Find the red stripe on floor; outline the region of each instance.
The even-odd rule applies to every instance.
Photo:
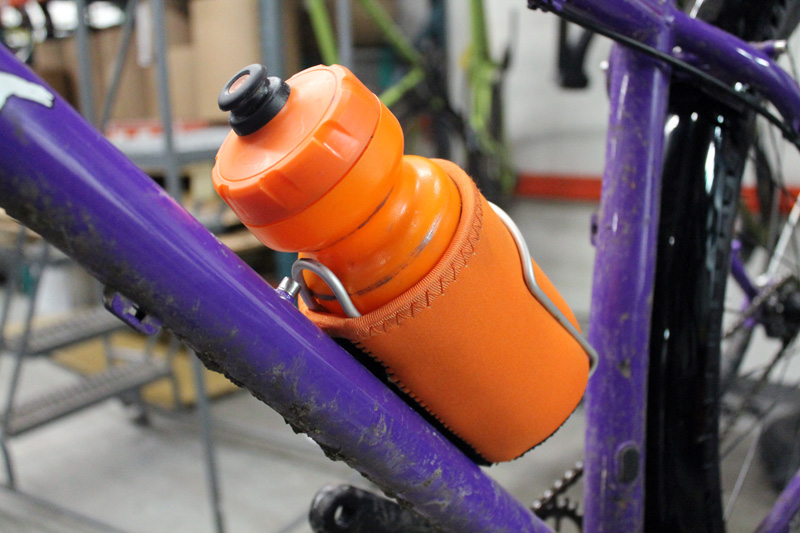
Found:
[[[601,177],[589,175],[559,174],[543,174],[520,174],[516,192],[517,196],[532,198],[540,198],[579,201],[599,201],[601,193]],[[758,200],[755,188],[751,186],[747,186],[742,189],[741,194],[743,205],[753,212],[758,209]],[[788,213],[788,211],[800,192],[800,187],[788,187],[787,189],[791,196],[783,195],[781,209],[784,213]]]

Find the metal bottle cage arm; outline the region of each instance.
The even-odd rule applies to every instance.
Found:
[[[563,328],[577,341],[588,357],[590,362],[590,377],[597,366],[598,356],[596,351],[560,309],[556,306],[545,292],[541,289],[536,280],[529,249],[521,232],[508,214],[491,202],[491,207],[505,225],[514,241],[518,251],[525,281],[530,292],[534,297]],[[329,287],[348,318],[356,318],[362,316],[351,300],[344,286],[337,276],[332,271],[319,261],[304,258],[296,260],[291,269],[293,281],[299,286],[299,291],[309,308],[315,311],[325,311],[314,298],[303,277],[302,272],[308,270],[319,276]],[[287,279],[283,279],[282,286],[286,286]]]

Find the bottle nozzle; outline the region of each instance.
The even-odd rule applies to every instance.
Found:
[[[244,136],[256,132],[278,114],[289,98],[290,88],[286,82],[277,77],[268,77],[266,66],[258,64],[252,64],[239,71],[227,83],[220,93],[218,99],[218,105],[222,111],[230,111],[229,124],[237,135]]]

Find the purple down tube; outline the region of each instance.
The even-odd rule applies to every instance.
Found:
[[[796,530],[797,525],[800,524],[800,470],[792,478],[767,517],[762,522],[757,530],[758,533],[783,533]]]
[[[668,92],[668,69],[651,59],[621,47],[615,47],[612,54],[610,77],[611,111],[602,195],[596,240],[597,248],[588,339],[599,353],[600,362],[587,390],[587,436],[585,462],[585,531],[628,532],[641,531],[643,524],[645,414],[650,322],[659,213],[660,182],[664,123]],[[663,48],[668,43],[654,43]]]
[[[125,295],[176,333],[212,367],[220,369],[279,412],[296,429],[313,437],[332,459],[342,459],[391,494],[413,503],[420,512],[453,532],[523,532],[548,530],[541,522],[458,451],[403,402],[304,317],[103,138],[58,97],[53,101],[39,80],[0,45],[0,206],[64,251],[111,288]]]

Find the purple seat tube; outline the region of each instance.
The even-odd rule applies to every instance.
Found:
[[[587,390],[587,436],[585,456],[585,485],[586,499],[585,532],[642,531],[644,516],[644,465],[649,337],[659,213],[663,139],[668,91],[669,69],[651,59],[617,46],[612,53],[610,74],[611,114],[598,228],[589,340],[599,353],[600,361]]]

